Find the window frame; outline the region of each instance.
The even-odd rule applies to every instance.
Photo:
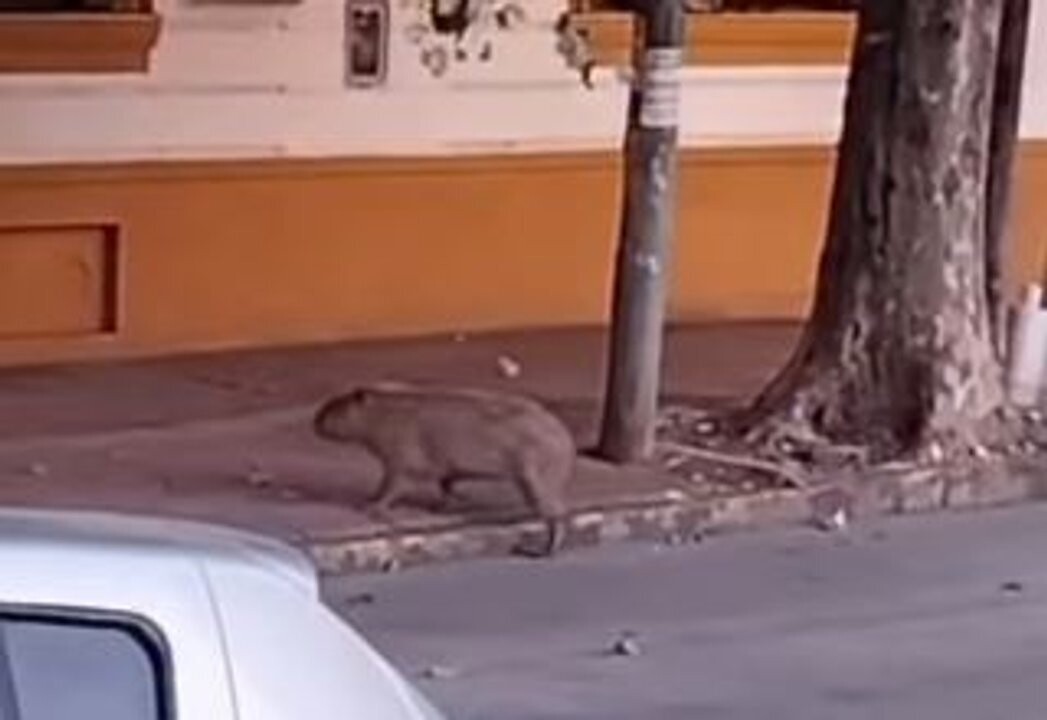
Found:
[[[0,11],[0,74],[21,73],[143,73],[148,71],[152,52],[161,31],[161,17],[155,12],[152,0],[138,0],[130,10],[101,10],[78,12],[56,12],[52,11],[30,12]]]
[[[174,663],[170,645],[164,633],[156,623],[142,615],[132,612],[93,608],[13,603],[0,603],[0,624],[10,622],[26,622],[68,627],[101,629],[123,632],[135,640],[146,654],[156,685],[157,720],[176,720],[175,683]],[[9,671],[11,666],[5,642],[0,642],[0,669]],[[0,641],[4,639],[0,625]]]
[[[688,14],[685,47],[685,64],[708,66],[755,66],[778,65],[801,66],[843,66],[848,63],[856,24],[856,12],[846,10],[788,9],[778,10],[710,10],[694,11]],[[572,0],[567,23],[589,43],[589,51],[596,66],[624,67],[630,64],[638,27],[634,13],[612,8],[612,0]]]

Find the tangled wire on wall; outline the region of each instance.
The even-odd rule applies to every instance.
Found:
[[[402,8],[416,14],[416,20],[407,24],[405,31],[408,41],[419,48],[421,62],[434,77],[443,77],[454,64],[475,61],[487,63],[495,56],[492,35],[511,31],[521,26],[528,19],[523,6],[515,2],[502,0],[402,0]]]

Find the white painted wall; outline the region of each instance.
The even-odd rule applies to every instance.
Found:
[[[1047,0],[1032,0],[1032,14],[1030,30],[1030,44],[1027,55],[1023,113],[1022,133],[1029,138],[1047,138]]]
[[[495,53],[492,62],[455,65],[443,78],[433,78],[419,60],[420,49],[409,42],[405,29],[418,20],[418,0],[393,0],[390,73],[386,86],[376,89],[346,88],[343,83],[342,0],[304,0],[298,5],[195,4],[188,0],[157,0],[165,21],[150,73],[144,76],[0,75],[0,164],[175,158],[240,158],[408,155],[605,148],[618,146],[624,114],[625,84],[611,70],[598,73],[596,89],[586,91],[555,50],[554,22],[564,0],[525,0],[529,20],[518,30],[491,34]],[[843,68],[703,68],[686,70],[682,115],[684,142],[689,145],[772,145],[834,142],[837,133],[842,99]],[[1047,8],[1037,1],[1023,133],[1047,138]]]

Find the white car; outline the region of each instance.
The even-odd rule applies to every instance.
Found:
[[[246,533],[190,523],[86,513],[0,510],[0,720],[438,720],[441,716],[404,677],[321,602],[317,573],[305,556],[278,542]]]

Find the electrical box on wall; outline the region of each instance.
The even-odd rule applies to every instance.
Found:
[[[387,75],[388,57],[389,22],[390,18],[389,7],[386,0],[345,0],[345,77],[347,85],[353,87],[374,87],[384,83]]]

